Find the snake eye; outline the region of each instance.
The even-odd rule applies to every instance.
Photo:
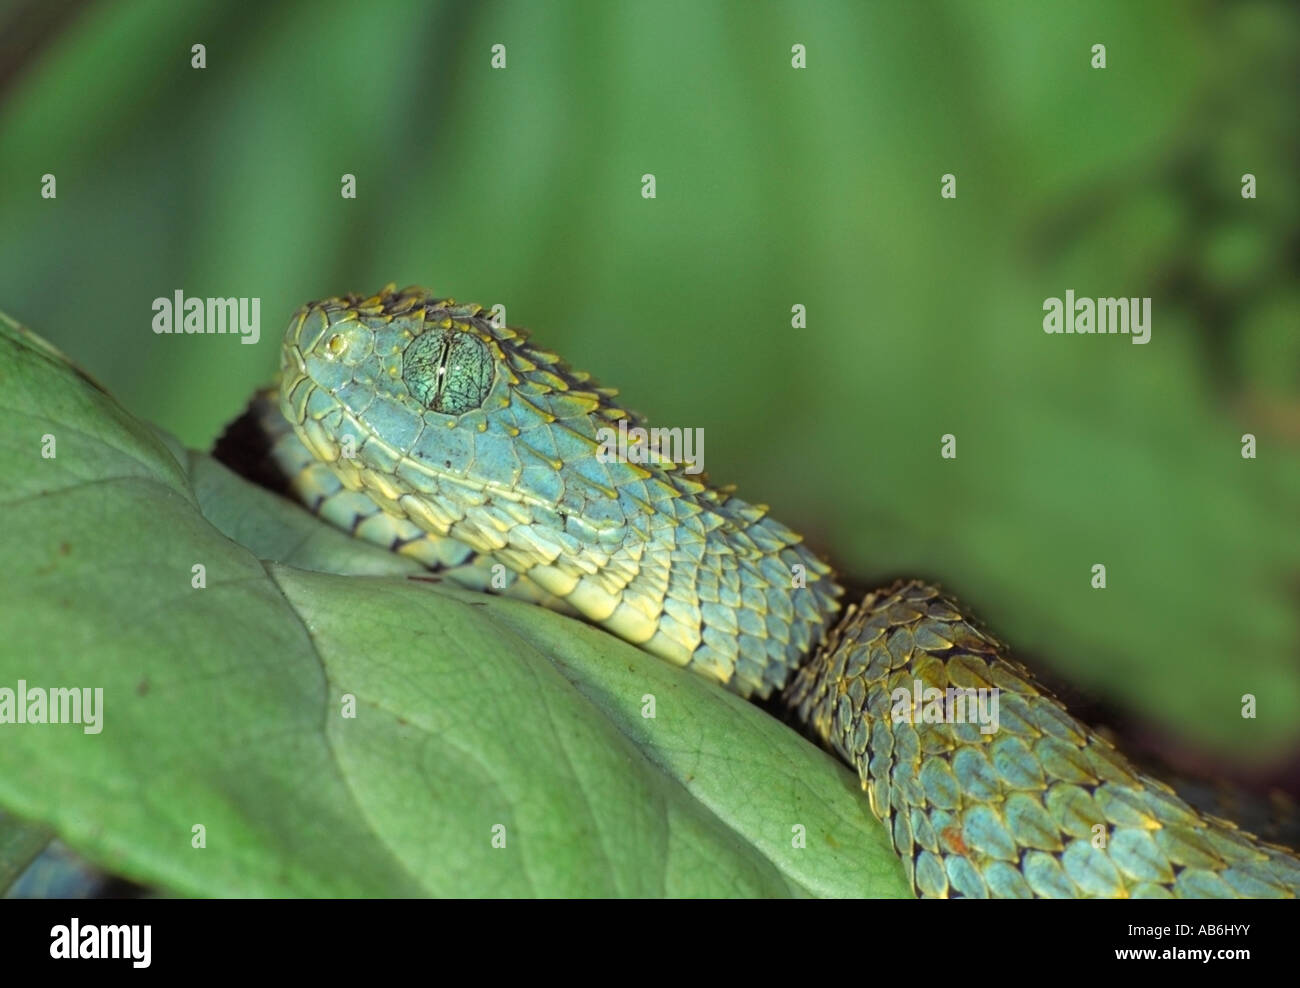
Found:
[[[493,368],[491,356],[485,343],[470,332],[438,329],[425,332],[410,343],[403,354],[402,378],[411,394],[429,409],[445,414],[458,415],[481,406],[492,384]]]
[[[329,338],[326,344],[326,351],[330,357],[337,357],[343,353],[347,348],[347,338],[342,334],[335,334]]]

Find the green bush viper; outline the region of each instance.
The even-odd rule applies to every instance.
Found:
[[[714,679],[749,698],[779,697],[793,720],[854,767],[917,895],[929,897],[1294,897],[1300,888],[1300,862],[1292,853],[1191,808],[1168,786],[1135,768],[1110,743],[1077,719],[946,595],[918,581],[903,581],[842,610],[833,572],[763,508],[709,486],[668,461],[626,462],[601,454],[600,429],[642,423],[589,378],[472,305],[390,285],[373,297],[351,295],[307,304],[294,315],[283,342],[279,387],[259,393],[246,417],[282,486],[322,518],[356,535],[410,556],[468,587],[510,594],[581,616],[658,656]],[[949,690],[997,690],[996,731],[957,715],[963,703],[932,705]]]

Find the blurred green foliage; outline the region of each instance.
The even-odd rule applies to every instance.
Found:
[[[31,27],[42,6],[19,3],[0,15],[0,35],[32,42],[5,46],[0,109],[0,307],[60,346],[135,412],[203,449],[276,367],[279,329],[303,300],[397,281],[507,308],[509,320],[611,385],[656,424],[705,427],[710,475],[761,501],[862,582],[913,574],[943,581],[1029,658],[1129,708],[1153,730],[1275,770],[1300,746],[1300,299],[1297,286],[1298,144],[1292,82],[1300,59],[1300,12],[1286,3],[941,3],[593,2],[224,4],[141,0],[61,8],[57,23]],[[1071,288],[1081,295],[1153,296],[1153,341],[1044,335],[1041,302]],[[151,301],[173,293],[262,298],[262,341],[153,335]],[[940,435],[958,436],[958,460],[939,458]],[[1109,589],[1090,589],[1090,566],[1107,564]],[[1240,717],[1242,694],[1259,696],[1259,719]],[[957,175],[958,199],[939,198],[942,174]],[[1257,175],[1259,199],[1240,198],[1244,172]],[[342,174],[357,175],[358,199],[339,197]],[[1245,432],[1258,436],[1258,460],[1239,456]],[[58,199],[38,195],[44,173],[57,175]],[[192,44],[207,45],[207,69],[190,68]],[[491,69],[491,46],[506,44],[508,68]],[[1094,43],[1107,45],[1107,68],[1089,68]],[[807,45],[808,68],[791,68],[793,43]],[[793,304],[807,305],[808,328],[791,329]],[[642,174],[657,176],[657,199],[641,198]]]

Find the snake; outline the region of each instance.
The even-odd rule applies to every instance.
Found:
[[[619,404],[618,396],[482,307],[391,284],[371,296],[350,294],[308,303],[296,312],[284,334],[277,383],[256,393],[244,418],[283,491],[326,522],[407,557],[463,587],[522,599],[584,619],[659,658],[702,675],[753,701],[770,701],[793,725],[856,771],[871,812],[884,827],[914,895],[925,898],[1292,898],[1300,891],[1300,859],[1292,852],[1189,805],[1170,786],[1132,764],[1106,736],[1082,722],[954,598],[924,580],[902,579],[845,606],[834,570],[771,514],[660,453],[611,455],[606,436],[624,426],[635,439],[647,421]]]

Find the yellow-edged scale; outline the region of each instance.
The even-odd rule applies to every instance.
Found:
[[[495,325],[481,308],[390,285],[370,298],[352,295],[307,304],[295,315],[284,337],[279,388],[258,394],[249,413],[289,493],[323,518],[351,533],[412,557],[470,588],[502,592],[581,616],[655,655],[720,681],[745,697],[779,697],[808,732],[855,767],[918,895],[937,897],[1294,897],[1300,889],[1300,862],[1292,853],[1193,809],[1164,784],[1133,767],[1112,745],[1076,718],[948,597],[915,580],[874,592],[842,614],[832,570],[762,508],[708,486],[669,462],[629,463],[601,454],[601,429],[644,424],[616,404],[614,394],[513,330]],[[924,695],[926,690],[999,690],[996,724],[922,717],[919,704],[900,704],[896,690]]]

